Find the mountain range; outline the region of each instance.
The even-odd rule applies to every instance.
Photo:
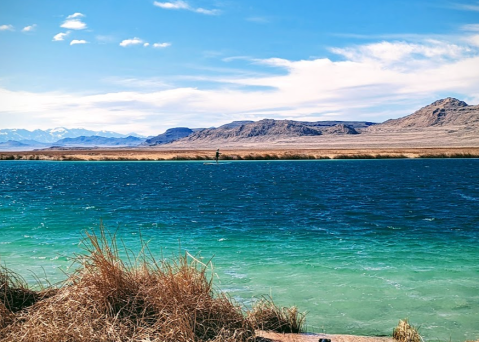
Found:
[[[124,138],[131,136],[142,138],[142,136],[134,133],[125,135],[110,131],[95,131],[79,128],[68,129],[63,127],[58,127],[58,128],[43,130],[38,129],[33,131],[31,131],[24,129],[0,129],[0,142],[15,141],[33,141],[44,144],[49,144],[57,142],[59,140],[67,138],[76,138],[82,136],[99,136],[111,138]]]
[[[474,144],[479,141],[479,105],[472,106],[462,101],[449,97],[430,104],[407,116],[378,123],[359,121],[322,121],[314,122],[266,119],[255,121],[236,121],[214,128],[193,128],[181,127],[171,128],[156,136],[147,138],[136,135],[124,135],[114,132],[59,128],[44,131],[40,130],[31,131],[20,129],[0,129],[0,150],[19,150],[52,147],[133,147],[138,146],[145,147],[171,144],[184,147],[207,146],[229,143],[274,143],[284,140],[292,142],[308,139],[308,143],[316,143],[318,138],[339,141],[348,136],[359,136],[355,141],[376,139],[380,143],[382,139],[391,139],[399,137],[399,141],[419,139],[440,138],[460,140]]]

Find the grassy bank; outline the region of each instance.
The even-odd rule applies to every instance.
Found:
[[[466,148],[408,148],[360,149],[240,149],[222,150],[220,160],[310,160],[333,159],[385,159],[408,158],[479,158],[479,148]],[[212,161],[214,157],[214,151],[202,150],[164,150],[146,149],[140,150],[106,149],[75,150],[51,150],[20,152],[0,152],[0,160],[39,160],[62,161],[184,161],[188,160],[205,161]]]

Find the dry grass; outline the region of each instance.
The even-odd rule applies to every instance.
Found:
[[[0,341],[34,342],[41,341],[152,341],[198,342],[207,341],[215,342],[254,341],[254,330],[252,325],[244,316],[241,308],[224,295],[214,291],[211,280],[207,276],[207,267],[189,256],[183,256],[172,262],[157,262],[143,253],[132,262],[125,263],[120,259],[114,236],[107,235],[103,230],[100,235],[89,235],[84,245],[89,254],[78,257],[77,262],[81,263],[81,267],[50,297],[37,301],[17,312],[13,320],[8,309],[0,305],[3,326],[10,324],[0,331]]]
[[[298,333],[303,332],[303,326],[305,322],[306,313],[300,313],[296,307],[281,307],[276,306],[272,299],[268,297],[263,297],[253,306],[252,310],[248,312],[248,317],[256,329],[284,333]]]
[[[14,317],[13,313],[8,310],[2,302],[0,302],[0,330],[6,327],[7,326],[12,322]],[[1,332],[0,335],[1,337]]]
[[[40,300],[44,299],[54,294],[56,290],[48,288],[37,291],[30,290],[26,282],[22,277],[5,267],[0,266],[0,305],[1,303],[0,312],[4,312],[4,308],[10,312],[15,313],[20,311],[27,307],[31,306]]]
[[[399,342],[422,342],[422,339],[418,332],[418,330],[415,326],[410,325],[407,319],[403,320],[400,320],[397,326],[393,331],[393,338]]]

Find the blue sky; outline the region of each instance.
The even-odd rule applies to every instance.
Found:
[[[184,126],[193,128],[216,126],[235,120],[257,120],[265,118],[303,120],[355,120],[379,122],[406,115],[440,98],[453,96],[472,104],[479,104],[479,1],[347,0],[191,0],[185,1],[115,0],[1,0],[0,5],[0,128],[42,129],[62,126],[156,135],[171,127]]]

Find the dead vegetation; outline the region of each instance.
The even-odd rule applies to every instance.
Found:
[[[415,326],[410,325],[407,319],[403,320],[400,320],[397,326],[393,331],[393,337],[396,341],[401,342],[422,342],[422,339],[418,332],[418,328],[414,327]]]
[[[304,332],[303,327],[305,320],[306,313],[300,313],[296,307],[278,307],[270,297],[264,297],[257,302],[247,316],[257,330],[272,331],[282,333],[299,333]]]
[[[99,341],[230,342],[246,342],[255,340],[255,328],[259,326],[269,329],[276,329],[273,324],[261,322],[260,311],[267,320],[266,310],[275,307],[273,302],[260,302],[252,312],[254,316],[247,316],[241,307],[224,294],[213,289],[213,276],[208,264],[204,264],[188,254],[171,261],[158,261],[151,257],[144,243],[140,255],[134,258],[126,251],[127,257],[120,258],[115,236],[102,229],[99,234],[88,234],[83,244],[86,253],[75,257],[79,267],[59,288],[34,291],[29,289],[23,279],[5,268],[0,269],[0,342]],[[278,311],[288,322],[289,330],[285,330],[282,324],[276,325],[281,331],[298,330],[304,319],[304,315],[298,315],[296,308],[283,308]]]

